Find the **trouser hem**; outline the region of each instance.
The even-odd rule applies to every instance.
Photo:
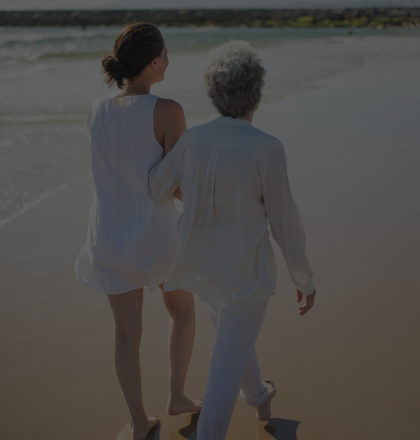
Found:
[[[252,406],[256,406],[261,404],[266,400],[268,396],[268,392],[267,385],[264,383],[265,390],[264,391],[261,395],[255,398],[247,398],[240,390],[240,395],[244,398],[248,405]]]

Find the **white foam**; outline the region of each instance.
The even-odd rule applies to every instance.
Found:
[[[33,201],[29,203],[24,203],[22,207],[18,211],[14,213],[9,217],[2,219],[0,219],[0,227],[19,217],[25,213],[27,211],[33,207],[37,205],[44,199],[48,196],[55,192],[55,191],[51,190],[46,192],[37,198]]]
[[[85,114],[74,115],[76,114],[40,114],[38,115],[18,115],[4,116],[0,116],[0,124],[13,124],[36,123],[59,122],[83,122],[86,118]]]

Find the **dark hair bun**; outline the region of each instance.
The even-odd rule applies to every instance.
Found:
[[[106,75],[105,80],[111,87],[115,82],[119,89],[123,87],[126,79],[132,79],[133,76],[129,70],[125,69],[122,64],[118,59],[113,56],[109,55],[105,55],[102,60],[102,64],[103,70]]]
[[[127,80],[131,80],[142,72],[153,60],[161,55],[164,47],[164,40],[160,31],[154,24],[138,22],[128,26],[119,33],[116,38],[114,44],[114,56],[108,55],[104,56],[102,62],[103,72],[106,76],[104,81],[111,87],[115,82],[120,89],[126,85]]]

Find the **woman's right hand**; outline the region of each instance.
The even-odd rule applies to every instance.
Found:
[[[305,295],[306,299],[305,304],[299,308],[299,315],[302,316],[313,307],[314,303],[314,300],[316,293],[315,289],[312,294],[308,295]],[[297,302],[300,304],[304,296],[301,291],[296,288],[297,294]]]

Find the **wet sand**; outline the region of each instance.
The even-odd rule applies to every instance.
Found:
[[[252,410],[239,397],[228,434],[228,440],[267,439],[298,440],[387,440],[415,438],[418,431],[420,354],[418,348],[420,296],[416,276],[419,259],[420,181],[418,170],[420,155],[418,113],[420,98],[418,57],[398,56],[371,59],[364,67],[321,81],[318,89],[296,95],[256,113],[254,125],[280,138],[286,146],[291,184],[305,221],[308,255],[316,272],[317,306],[305,317],[298,317],[295,296],[277,246],[279,277],[276,295],[272,297],[257,346],[263,376],[274,381],[278,390],[269,424],[257,424]],[[53,195],[21,217],[0,228],[1,326],[1,433],[6,439],[123,440],[129,417],[114,372],[112,361],[112,318],[105,296],[77,282],[73,273],[73,263],[84,242],[88,212],[92,196],[92,182],[79,183]],[[194,416],[165,416],[168,383],[167,340],[168,320],[159,293],[145,293],[144,333],[141,351],[145,403],[150,414],[159,414],[162,422],[154,440],[194,439]],[[214,330],[197,300],[197,337],[186,390],[191,397],[203,396]]]

